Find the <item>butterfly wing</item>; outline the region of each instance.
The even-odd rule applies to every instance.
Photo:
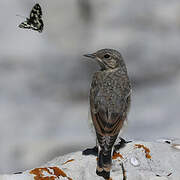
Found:
[[[30,13],[30,19],[33,19],[35,18],[38,19],[36,18],[41,19],[42,17],[42,13],[41,6],[39,4],[35,4]]]
[[[44,26],[42,18],[42,12],[41,8],[39,4],[35,4],[30,13],[30,18],[26,18],[26,21],[22,22],[19,26],[20,28],[24,28],[36,30],[36,31],[41,32],[43,31],[43,26]]]
[[[31,29],[36,30],[39,32],[42,32],[43,31],[43,27],[44,25],[42,19],[39,19],[38,21],[31,24]]]
[[[31,24],[29,24],[29,19],[27,17],[27,20],[21,23],[18,27],[21,28],[30,29],[31,28]]]

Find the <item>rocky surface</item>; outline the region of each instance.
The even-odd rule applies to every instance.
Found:
[[[113,157],[111,176],[111,180],[125,179],[132,180],[171,180],[179,180],[180,178],[180,139],[173,140],[167,139],[161,139],[156,142],[152,142],[136,141],[126,144],[126,146],[121,149],[114,154]],[[95,173],[97,157],[92,155],[83,156],[81,151],[58,157],[47,163],[41,166],[23,172],[19,172],[13,175],[0,175],[0,180],[28,180],[32,179],[37,180],[44,180],[48,178],[53,180],[57,179],[78,180],[104,180]]]

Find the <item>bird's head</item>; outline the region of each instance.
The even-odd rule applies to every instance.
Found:
[[[94,59],[98,62],[99,66],[100,64],[101,70],[103,70],[114,69],[118,67],[122,64],[124,64],[123,61],[123,59],[120,53],[117,51],[113,49],[101,49],[94,53],[90,54],[86,54],[83,56]]]

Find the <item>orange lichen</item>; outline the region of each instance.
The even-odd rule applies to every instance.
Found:
[[[123,157],[120,153],[114,152],[112,158],[113,159],[117,159],[119,156],[122,160],[123,158]]]
[[[34,180],[54,180],[60,177],[60,176],[65,177],[69,178],[67,179],[69,180],[73,180],[69,177],[67,177],[67,176],[62,170],[57,167],[49,167],[45,168],[36,168],[32,170],[28,173],[36,175],[34,176]],[[42,174],[45,172],[49,174],[49,176]],[[51,168],[53,171],[52,173],[50,170]]]
[[[67,176],[62,170],[57,167],[49,167],[49,168],[54,170],[54,175],[58,177],[60,176],[64,177],[68,177]]]
[[[71,160],[68,160],[61,165],[64,165],[70,162],[74,161],[74,159],[69,159]]]
[[[145,152],[146,156],[146,158],[151,159],[150,151],[149,148],[148,148],[143,145],[139,144],[135,144],[135,147],[139,148],[143,148]]]
[[[44,175],[43,176],[43,171],[50,173],[48,174],[53,174],[48,170],[50,169],[44,168],[36,168],[32,170],[31,169],[30,174],[32,174],[37,175],[33,178],[36,180],[49,180],[47,179],[52,180],[54,179],[54,176],[48,177],[43,177]]]

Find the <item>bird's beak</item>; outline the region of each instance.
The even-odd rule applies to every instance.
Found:
[[[83,56],[94,59],[96,58],[96,54],[94,53],[92,54],[87,54],[83,55]]]

